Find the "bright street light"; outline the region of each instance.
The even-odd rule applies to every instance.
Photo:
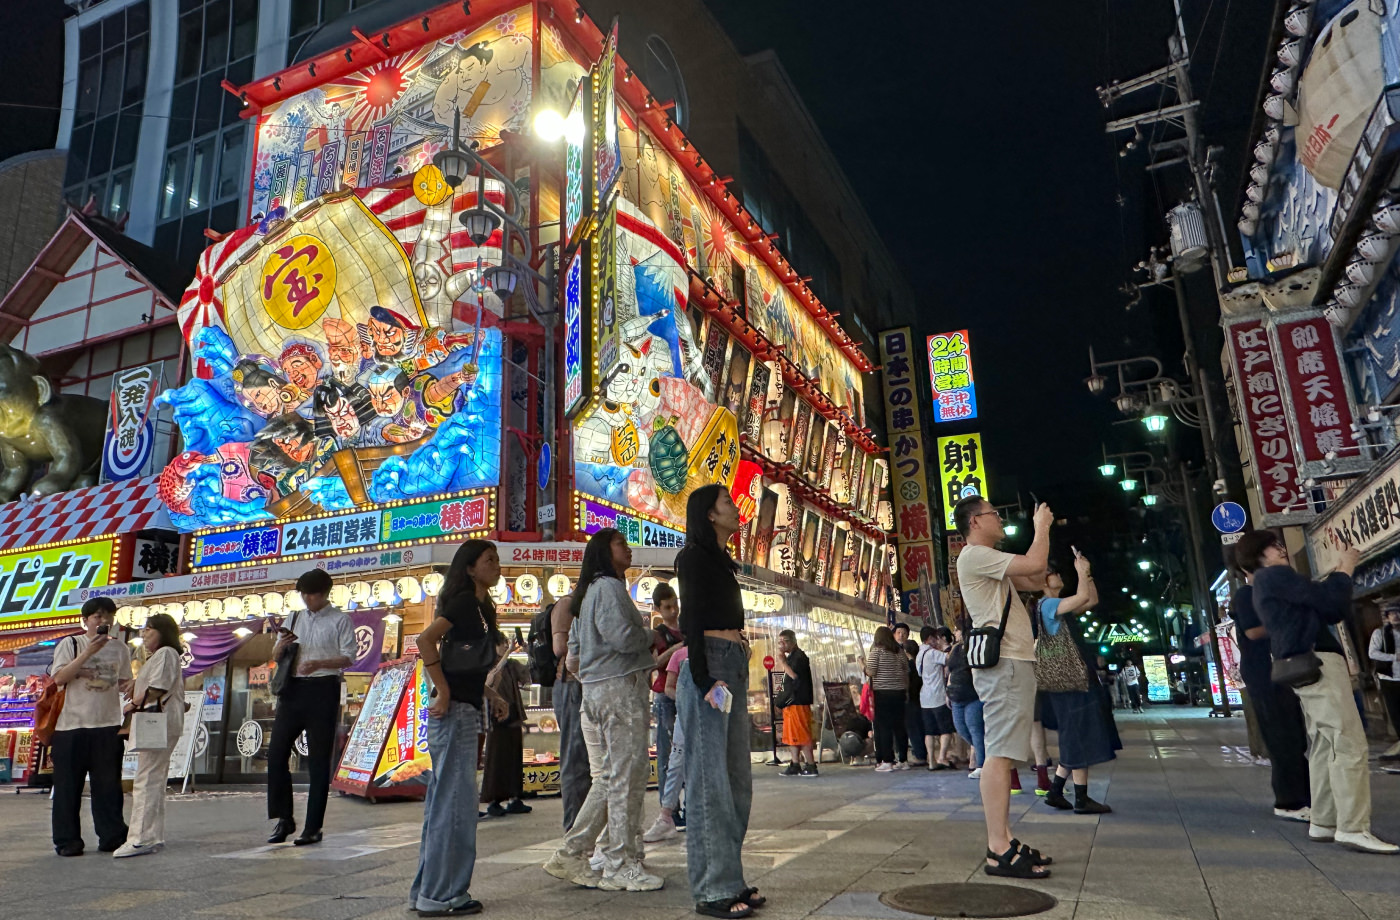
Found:
[[[1008,536],[1016,536],[1020,528],[1014,523],[1008,523],[1004,525],[1004,533]]]
[[[1148,609],[1150,606],[1150,602],[1144,599],[1139,601],[1139,606],[1143,609]]]
[[[1097,468],[1104,477],[1113,477],[1117,470],[1116,464],[1104,463]]]
[[[554,142],[564,137],[566,124],[564,116],[552,109],[544,108],[539,111],[534,120],[534,131],[539,138],[548,142]]]
[[[1129,588],[1125,586],[1121,588],[1122,593],[1129,593]]]
[[[1136,490],[1140,483],[1134,479],[1125,479],[1120,482],[1121,489],[1126,492],[1131,492]]]
[[[1142,498],[1143,505],[1150,507],[1154,506],[1158,503],[1159,497],[1153,493],[1147,493]]]
[[[1154,412],[1143,417],[1142,421],[1149,432],[1158,433],[1164,430],[1168,421],[1168,416]]]
[[[1152,563],[1148,560],[1139,560],[1137,564],[1140,570],[1144,571],[1148,571],[1151,567]]]

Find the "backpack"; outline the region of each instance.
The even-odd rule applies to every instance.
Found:
[[[551,687],[555,684],[558,664],[558,658],[553,651],[552,628],[551,618],[554,605],[552,602],[536,614],[532,620],[526,644],[527,659],[532,682],[542,687]]]

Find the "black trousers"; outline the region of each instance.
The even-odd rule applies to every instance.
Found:
[[[1377,679],[1379,689],[1392,725],[1396,733],[1400,737],[1400,680]]]
[[[55,732],[52,738],[53,780],[52,835],[56,849],[71,843],[83,844],[80,822],[81,797],[85,780],[90,783],[92,817],[100,846],[112,851],[126,841],[128,827],[123,818],[123,794],[121,782],[121,769],[124,747],[118,726],[104,728],[76,729]]]
[[[1311,798],[1307,752],[1308,738],[1301,706],[1295,693],[1285,686],[1257,678],[1246,682],[1250,702],[1271,761],[1271,778],[1276,808],[1293,810],[1309,805]]]
[[[294,742],[302,732],[306,732],[309,751],[307,762],[310,792],[303,832],[314,832],[322,829],[331,779],[333,751],[340,703],[341,681],[339,675],[314,678],[293,678],[291,685],[278,701],[268,752],[268,818],[293,821],[292,779],[289,763]]]
[[[907,758],[908,738],[905,717],[907,692],[902,690],[875,690],[873,694],[875,720],[874,727],[877,761],[881,763],[894,763],[896,750],[900,755],[901,762]]]

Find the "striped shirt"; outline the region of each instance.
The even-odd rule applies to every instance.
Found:
[[[880,646],[872,646],[866,660],[865,671],[869,677],[872,689],[878,691],[894,690],[907,692],[909,677],[908,659],[903,652],[892,652]]]

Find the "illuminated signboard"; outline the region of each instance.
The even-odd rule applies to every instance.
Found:
[[[577,525],[580,532],[590,534],[605,528],[613,528],[622,533],[630,544],[636,546],[659,547],[679,547],[684,545],[685,539],[681,532],[620,509],[584,498],[577,501]]]
[[[589,132],[585,124],[584,111],[590,96],[590,77],[584,76],[580,81],[565,124],[565,184],[563,232],[566,243],[574,241],[585,212],[585,200],[592,207],[591,170],[585,169],[585,147],[588,142]]]
[[[618,113],[615,91],[615,83],[617,36],[617,23],[615,19],[593,79],[595,90],[593,98],[594,133],[595,200],[598,205],[606,200],[620,173],[622,161],[618,128]]]
[[[936,581],[932,534],[935,511],[927,491],[927,471],[915,376],[917,364],[915,340],[908,326],[882,331],[878,336],[884,383],[885,406],[894,484],[892,495],[898,544],[898,566],[902,590],[911,591],[919,588],[919,573],[924,571],[928,581]]]
[[[927,336],[928,363],[933,396],[934,419],[935,423],[977,418],[977,408],[971,360],[970,342],[967,329],[955,332]]]
[[[69,591],[109,584],[118,565],[119,551],[114,537],[90,542],[57,545],[46,548],[21,550],[0,554],[0,622],[38,617],[77,615],[79,607],[67,604]]]
[[[988,492],[980,434],[973,433],[937,439],[937,447],[941,482],[948,528],[955,528],[953,517],[954,506],[962,498],[979,494],[986,497]]]
[[[600,382],[609,381],[621,357],[620,329],[617,299],[617,267],[618,221],[617,200],[615,197],[600,217],[596,232],[590,242],[592,277],[594,379]]]
[[[565,331],[564,338],[564,369],[565,373],[564,406],[565,414],[570,417],[579,409],[587,396],[591,394],[592,386],[585,386],[585,378],[590,377],[589,355],[585,353],[584,318],[583,314],[587,296],[584,267],[587,247],[581,247],[573,255],[567,267],[564,278]]]

